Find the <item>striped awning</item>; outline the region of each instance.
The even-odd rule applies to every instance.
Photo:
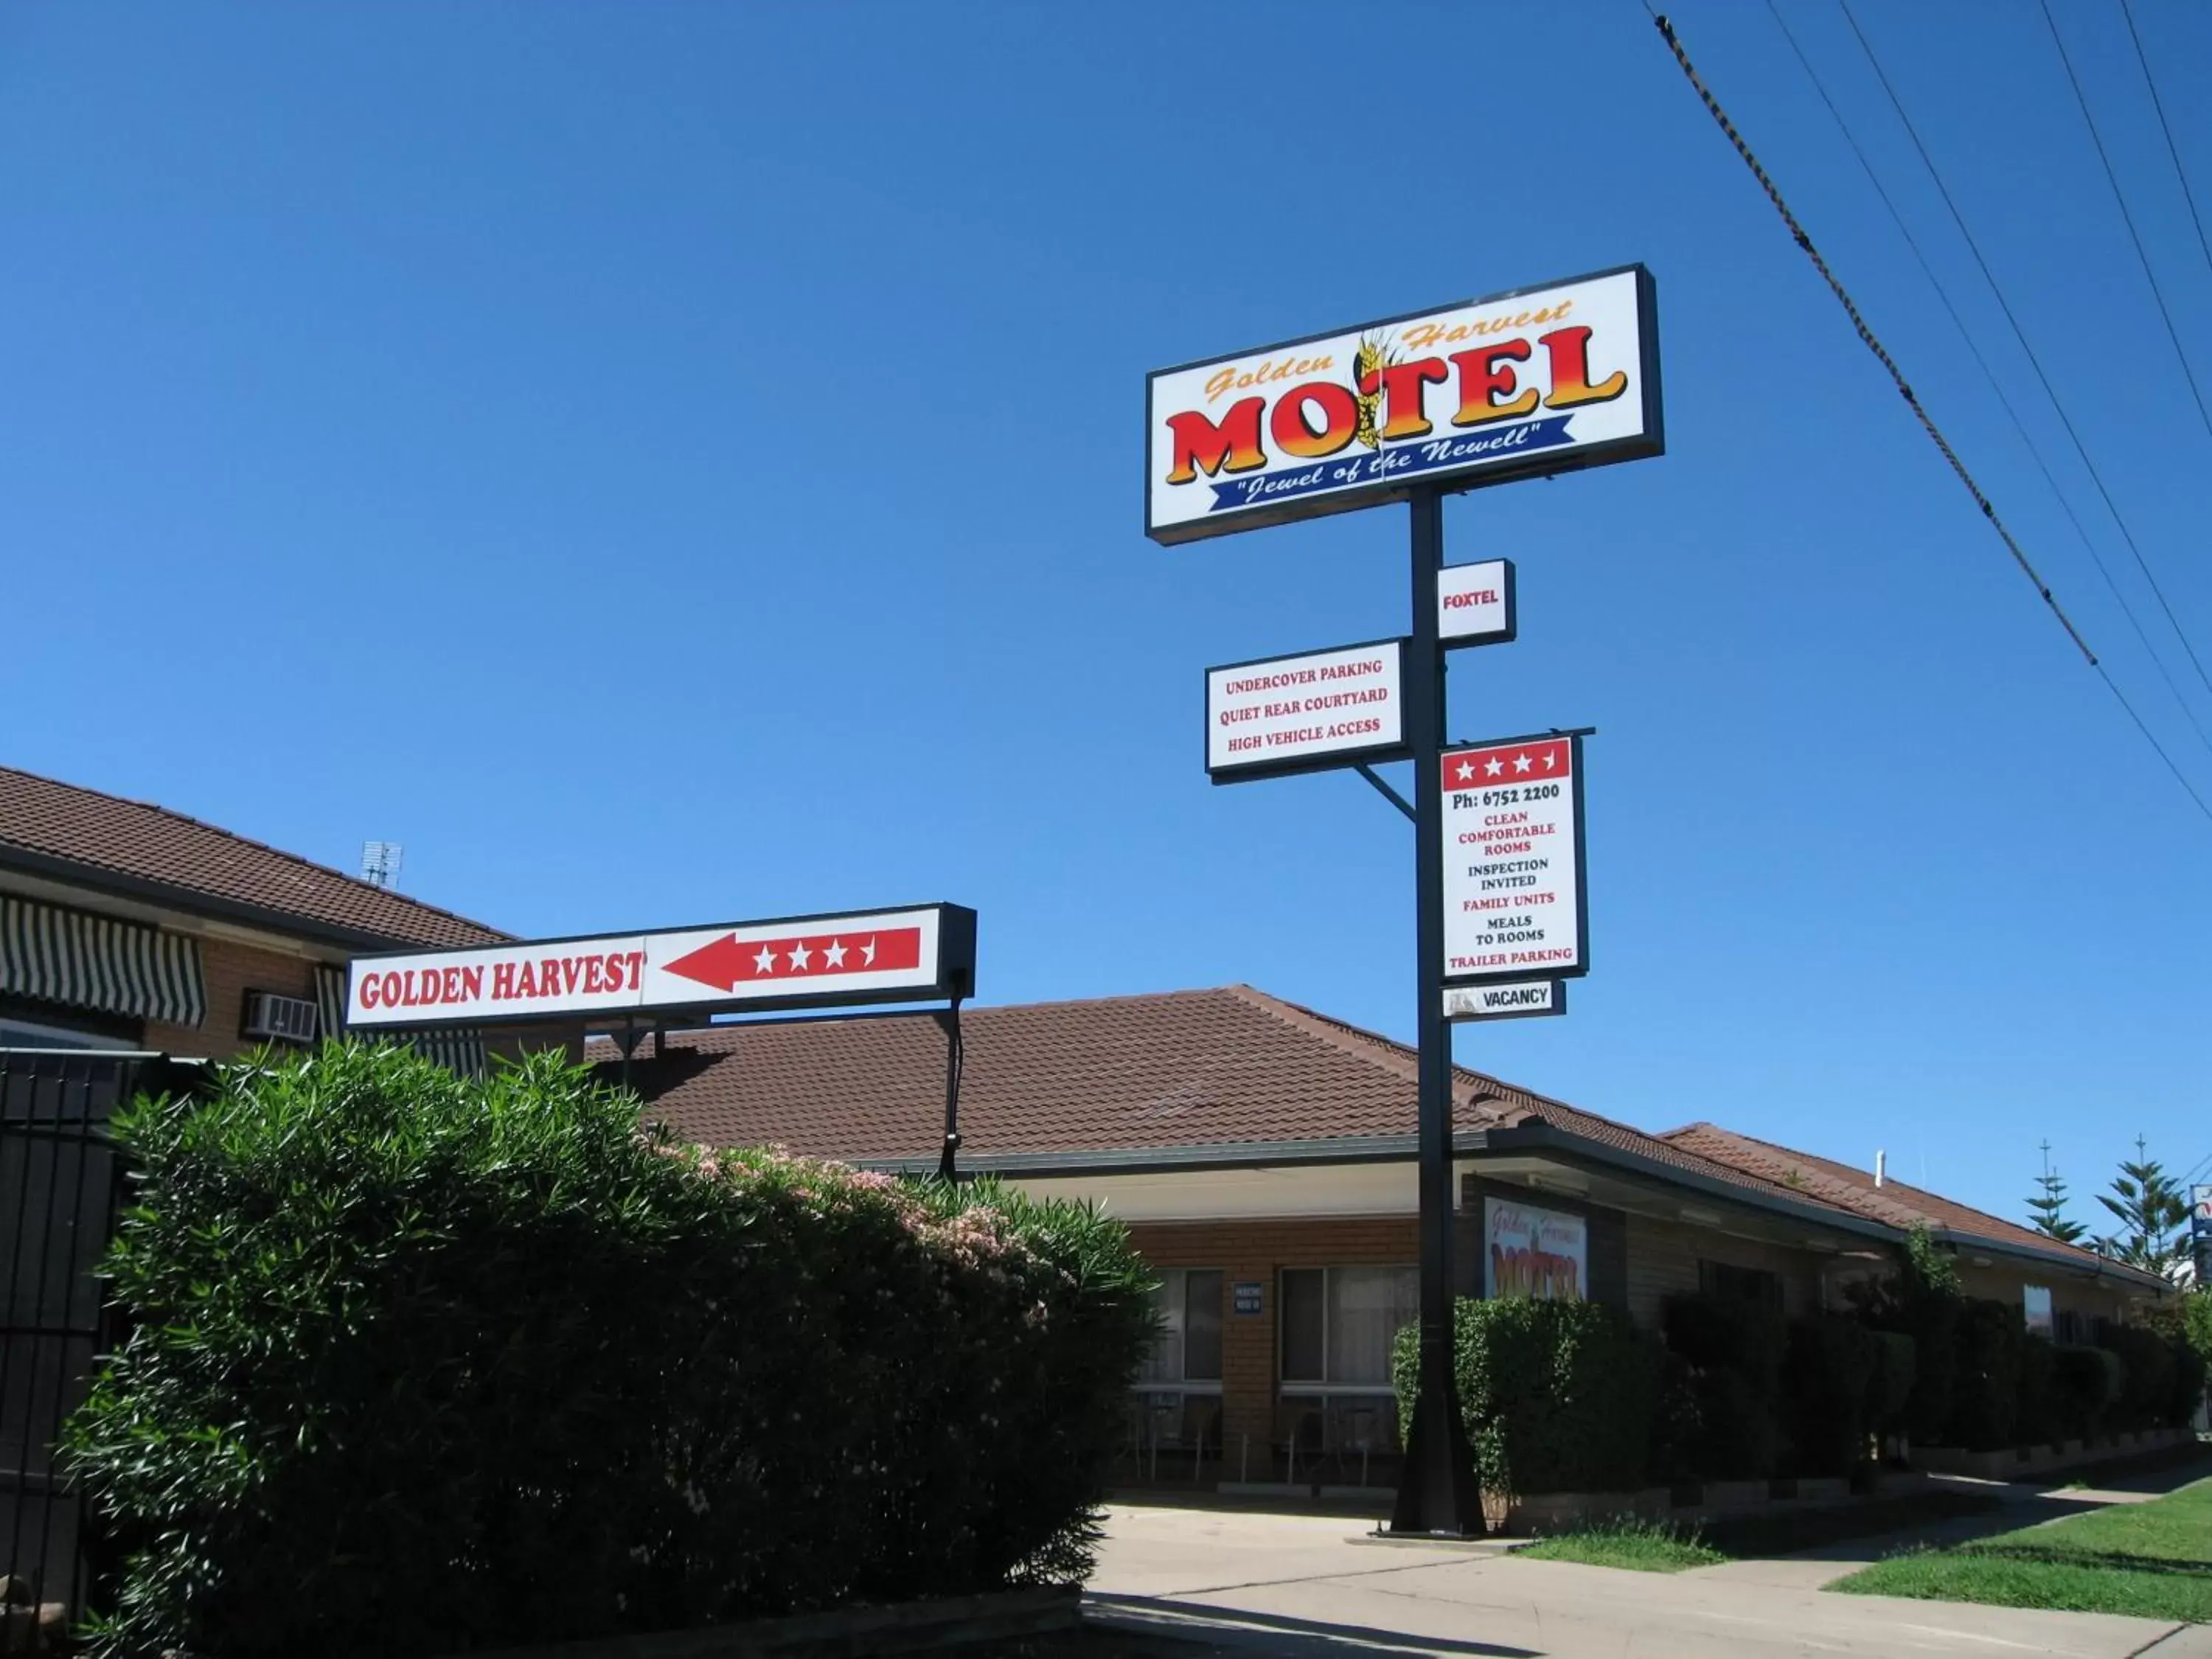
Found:
[[[113,1014],[179,1025],[198,1026],[205,1018],[206,996],[198,941],[149,926],[12,896],[0,896],[0,992]]]
[[[356,1034],[364,1037],[371,1036],[409,1048],[463,1077],[482,1077],[488,1072],[489,1063],[481,1034],[471,1029],[450,1029]],[[346,1036],[344,1016],[347,1005],[347,972],[343,967],[317,966],[317,996],[322,1031],[330,1036]]]

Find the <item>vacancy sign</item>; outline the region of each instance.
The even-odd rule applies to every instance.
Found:
[[[349,964],[349,1028],[471,1025],[546,1017],[731,1008],[759,1010],[926,999],[972,991],[975,917],[972,909],[941,904],[887,911],[852,913],[434,952],[404,952],[356,958]]]
[[[1455,489],[1662,453],[1655,295],[1650,274],[1636,265],[1571,281],[1449,306],[1157,372],[1147,378],[1146,534],[1168,544],[1402,499],[1414,488]]]
[[[1447,647],[1513,641],[1517,632],[1512,562],[1503,559],[1444,568],[1438,573],[1438,639]]]
[[[1404,656],[1402,641],[1392,640],[1207,669],[1206,676],[1206,771],[1216,784],[1404,757],[1403,714]]]
[[[1448,1021],[1466,1022],[1565,1014],[1566,1004],[1566,986],[1561,981],[1538,980],[1467,986],[1448,986],[1443,989],[1444,1016]]]
[[[1444,883],[1443,976],[1449,982],[1572,977],[1588,971],[1588,942],[1583,890],[1583,828],[1580,741],[1575,737],[1547,736],[1447,750],[1443,756]]]

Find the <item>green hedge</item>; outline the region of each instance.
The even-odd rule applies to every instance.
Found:
[[[1878,1402],[1875,1393],[1878,1382],[1893,1387],[1881,1373],[1893,1358],[1875,1335],[1854,1319],[1835,1314],[1821,1314],[1790,1323],[1784,1380],[1791,1472],[1800,1476],[1828,1477],[1850,1475],[1868,1458],[1877,1404],[1888,1405],[1887,1391]]]
[[[1617,1492],[1639,1488],[1647,1478],[1656,1391],[1656,1353],[1622,1313],[1597,1303],[1513,1298],[1457,1301],[1455,1309],[1455,1364],[1463,1418],[1482,1486],[1492,1491],[1522,1494],[1577,1491]],[[1410,1425],[1419,1379],[1419,1330],[1412,1326],[1397,1334],[1393,1370],[1401,1420]]]
[[[1785,1457],[1789,1413],[1784,1394],[1784,1371],[1790,1345],[1789,1326],[1779,1309],[1759,1303],[1698,1294],[1668,1297],[1662,1306],[1667,1346],[1681,1364],[1673,1378],[1677,1394],[1668,1413],[1685,1437],[1675,1451],[1682,1473],[1700,1480],[1763,1480],[1778,1472]]]
[[[1120,1227],[1079,1208],[1033,1206],[1009,1192],[921,1187],[766,1153],[706,1154],[639,1133],[635,1103],[547,1056],[472,1083],[396,1049],[331,1046],[300,1063],[231,1065],[204,1103],[141,1103],[115,1125],[138,1165],[138,1193],[107,1265],[134,1328],[72,1427],[72,1449],[126,1566],[94,1651],[118,1658],[173,1649],[216,1658],[420,1656],[1079,1577],[1133,1372],[1151,1329],[1146,1274]]]
[[[1956,1326],[1955,1370],[1951,1414],[1942,1443],[1978,1451],[2014,1446],[2021,1401],[2021,1346],[2026,1340],[2023,1312],[2018,1305],[1986,1298],[1966,1298],[1960,1303]]]
[[[2110,1413],[2111,1425],[2123,1431],[2138,1431],[2166,1425],[2172,1418],[2175,1401],[2176,1344],[2148,1326],[2112,1325],[2106,1328],[2099,1345],[2116,1355],[2123,1369],[2120,1394]]]
[[[2109,1413],[2120,1399],[2124,1369],[2118,1355],[2106,1349],[2082,1344],[2059,1344],[2054,1350],[2054,1411],[2060,1438],[2087,1441],[2105,1432]]]

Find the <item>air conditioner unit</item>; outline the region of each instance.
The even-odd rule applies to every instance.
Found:
[[[305,1044],[313,1043],[318,1035],[319,1011],[314,1000],[252,989],[246,993],[244,1036]]]

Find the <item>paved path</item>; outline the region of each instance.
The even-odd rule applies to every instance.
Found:
[[[1204,1639],[1226,1652],[1262,1652],[1291,1659],[1348,1659],[1356,1655],[1434,1655],[1479,1659],[1770,1659],[1773,1656],[1972,1656],[1990,1659],[2046,1655],[2087,1659],[2212,1659],[2212,1629],[2136,1619],[1825,1594],[1805,1578],[1849,1571],[1850,1562],[1747,1562],[1675,1575],[1640,1573],[1515,1558],[1494,1549],[1369,1542],[1345,1519],[1116,1506],[1110,1510],[1088,1605],[1097,1620]],[[1798,1576],[1749,1570],[1808,1568]]]

